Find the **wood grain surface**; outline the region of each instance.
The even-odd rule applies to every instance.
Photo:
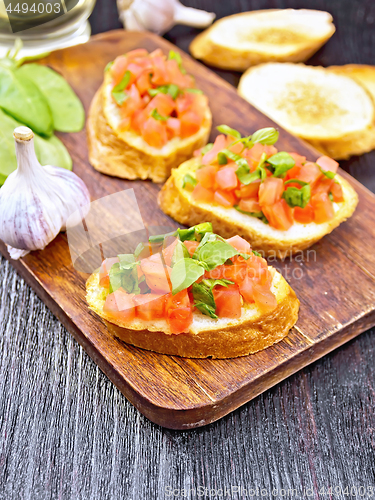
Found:
[[[271,498],[283,498],[281,488],[296,489],[295,498],[303,498],[303,488],[313,488],[312,498],[330,498],[317,494],[321,488],[338,487],[334,498],[345,499],[344,488],[374,487],[374,402],[375,356],[371,331],[280,384],[218,422],[202,429],[188,432],[168,431],[152,424],[135,410],[95,365],[7,262],[2,259],[0,307],[1,329],[0,390],[0,498],[67,498],[72,499],[111,498],[166,498],[167,486],[175,488],[174,498],[196,498],[193,494],[181,495],[182,488],[222,488],[234,485],[258,489],[255,498]],[[333,0],[329,3],[317,0],[312,7],[331,10],[335,18],[339,33],[312,59],[315,64],[374,63],[374,6],[372,1],[351,2],[344,0]],[[251,8],[284,7],[311,7],[310,1],[250,1],[224,2],[204,0],[185,2],[223,15]],[[342,164],[373,190],[373,153]],[[118,22],[114,2],[99,1],[93,17],[96,30],[117,26]],[[168,36],[185,49],[195,32],[191,28],[173,28]],[[371,498],[370,490],[361,490],[361,498]],[[234,81],[237,75],[227,73],[223,76]],[[232,498],[244,498],[239,493],[233,492]],[[207,491],[202,498],[209,498]]]
[[[372,250],[375,246],[375,235],[368,235],[366,225],[373,225],[375,217],[375,196],[344,173],[357,190],[360,201],[354,216],[330,235],[309,250],[290,260],[271,262],[288,280],[301,302],[299,318],[295,327],[283,341],[254,355],[225,360],[196,360],[162,355],[126,345],[113,336],[95,314],[88,310],[85,298],[85,282],[89,275],[82,272],[73,264],[65,235],[61,235],[42,252],[35,252],[12,264],[36,291],[100,367],[134,405],[153,422],[171,429],[187,429],[206,425],[222,417],[298,370],[329,352],[375,324],[375,263]],[[101,84],[104,66],[118,54],[140,46],[152,51],[160,46],[166,54],[173,45],[151,33],[131,33],[120,30],[94,36],[89,43],[53,53],[44,62],[64,75],[80,96],[87,112],[94,93]],[[86,182],[93,200],[133,187],[145,226],[177,227],[157,206],[156,197],[159,186],[150,182],[121,180],[99,174],[88,164],[86,139],[84,132],[63,138],[74,160],[74,171]],[[247,135],[259,128],[273,124],[238,96],[234,88],[188,57],[184,56],[185,69],[195,76],[197,85],[209,98],[214,126],[225,123]],[[135,203],[125,201],[114,214],[113,208],[89,215],[86,222],[92,241],[111,241],[107,232],[100,238],[93,232],[119,223],[119,230],[130,231],[136,217]],[[282,130],[278,144],[279,149],[297,151],[313,160],[320,154]],[[116,248],[107,245],[105,257],[110,257],[122,251],[115,240]],[[350,242],[342,249],[335,241]],[[100,264],[100,260],[89,270],[93,272]],[[0,251],[7,256],[4,246],[0,244]],[[358,279],[360,287],[352,287]],[[218,134],[213,128],[212,137]]]

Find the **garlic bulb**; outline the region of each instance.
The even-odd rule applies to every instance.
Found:
[[[204,28],[210,25],[216,17],[214,13],[210,13],[205,11],[184,6],[177,0],[117,0],[118,7],[120,18],[127,30],[144,31],[148,30],[158,34],[163,34],[177,24],[181,24],[200,28]]]
[[[24,256],[32,250],[42,250],[56,237],[61,230],[65,230],[66,221],[71,214],[79,210],[82,218],[86,216],[89,210],[90,196],[87,188],[83,181],[72,172],[58,167],[50,166],[41,166],[35,155],[32,130],[24,126],[19,126],[14,131],[18,169],[9,175],[0,191],[0,237],[6,244],[11,258],[16,259]]]

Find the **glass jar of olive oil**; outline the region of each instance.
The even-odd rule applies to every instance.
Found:
[[[95,0],[0,0],[0,58],[14,45],[16,38],[21,38],[23,43],[22,56],[35,55],[57,49],[85,42],[89,39],[91,31],[88,19],[95,5]]]

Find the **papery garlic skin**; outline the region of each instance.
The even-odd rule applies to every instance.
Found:
[[[0,239],[6,243],[10,256],[14,259],[22,257],[31,251],[44,249],[65,227],[68,217],[78,209],[82,214],[82,218],[86,216],[89,210],[90,196],[87,188],[83,181],[72,172],[53,166],[41,166],[36,157],[33,142],[34,133],[28,127],[17,127],[14,132],[18,169],[9,175],[0,191]]]
[[[177,24],[189,25],[199,28],[204,28],[211,25],[216,16],[214,13],[210,13],[205,11],[184,6],[177,0],[117,0],[118,7],[120,18],[127,30],[144,31],[148,30],[161,35]]]

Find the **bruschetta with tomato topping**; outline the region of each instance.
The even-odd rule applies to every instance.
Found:
[[[188,229],[179,229],[171,234],[151,237],[149,242],[139,245],[133,254],[124,254],[104,261],[100,269],[90,277],[87,283],[87,300],[90,308],[103,318],[110,332],[125,342],[146,349],[166,354],[195,358],[231,358],[250,354],[266,348],[283,339],[297,321],[299,302],[294,292],[282,276],[274,269],[241,237],[235,236],[226,240],[212,232],[212,225],[207,222]]]
[[[210,133],[212,119],[207,97],[195,85],[194,78],[187,74],[183,67],[180,54],[170,51],[168,58],[159,48],[151,53],[144,49],[136,49],[124,55],[118,56],[113,62],[108,64],[104,73],[104,82],[94,97],[89,113],[87,127],[90,161],[94,168],[103,173],[127,179],[150,179],[155,182],[162,182],[170,175],[171,169],[191,157],[194,151],[206,143]]]
[[[314,162],[294,152],[278,151],[275,146],[279,133],[273,128],[260,129],[251,136],[242,138],[238,131],[223,125],[217,128],[223,133],[216,138],[214,144],[209,144],[196,153],[195,157],[174,170],[159,194],[159,204],[163,211],[182,224],[190,225],[206,220],[211,222],[215,231],[225,237],[239,235],[246,239],[256,249],[268,256],[284,257],[308,248],[352,215],[358,202],[357,194],[348,182],[337,173],[338,162],[324,155]]]

